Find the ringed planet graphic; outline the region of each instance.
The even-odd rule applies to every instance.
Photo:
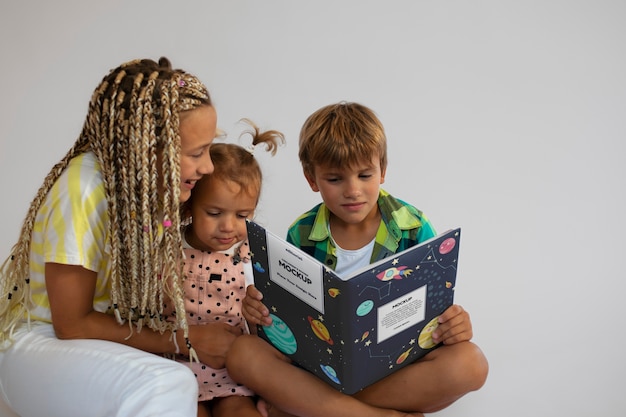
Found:
[[[357,307],[356,312],[357,315],[362,317],[366,315],[371,312],[372,308],[373,310],[374,302],[371,300],[365,300]]]
[[[320,364],[320,367],[326,376],[332,381],[337,384],[341,384],[340,380],[338,378],[335,370],[329,365]]]
[[[443,255],[444,255],[450,252],[454,248],[456,243],[455,239],[450,237],[445,240],[440,244],[439,249],[439,253]]]
[[[326,327],[320,320],[314,319],[309,315],[307,318],[310,324],[314,334],[321,340],[326,342],[331,345],[335,344],[334,343],[330,336],[328,329]]]
[[[263,326],[263,330],[270,341],[277,349],[286,354],[294,354],[297,350],[297,342],[291,330],[281,318],[273,314],[269,314],[272,320],[272,324],[268,326]]]
[[[434,330],[438,327],[438,317],[434,317],[422,330],[418,338],[418,345],[423,349],[430,349],[437,345],[432,338],[432,334]]]

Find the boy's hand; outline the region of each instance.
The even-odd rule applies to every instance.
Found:
[[[452,305],[441,314],[439,318],[439,325],[432,335],[433,339],[436,343],[443,342],[443,344],[448,345],[471,340],[473,333],[471,321],[468,313],[459,305]]]
[[[265,305],[261,301],[263,297],[262,293],[253,285],[249,285],[246,291],[246,295],[243,300],[243,315],[247,322],[252,325],[258,325],[258,324],[266,326],[271,324],[272,320],[269,316],[269,311]]]

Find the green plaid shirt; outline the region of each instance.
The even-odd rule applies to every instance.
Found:
[[[395,198],[381,188],[378,200],[378,207],[381,213],[381,223],[377,232],[370,263],[387,257],[415,245],[436,235],[434,228],[424,214],[414,207],[401,200]],[[287,241],[301,249],[334,270],[337,264],[336,249],[330,237],[329,225],[330,213],[325,203],[321,203],[309,211],[303,214],[289,227]]]

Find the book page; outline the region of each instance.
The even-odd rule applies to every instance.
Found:
[[[290,244],[274,235],[267,232],[268,257],[268,261],[270,280],[320,312],[324,314],[323,279],[323,265],[312,258],[305,256]]]
[[[427,284],[415,290],[400,297],[378,308],[377,324],[378,328],[378,343],[379,343],[419,323],[425,319]]]

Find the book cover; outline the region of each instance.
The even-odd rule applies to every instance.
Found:
[[[341,391],[352,394],[422,357],[436,347],[431,337],[432,332],[437,326],[437,317],[453,303],[460,239],[460,228],[450,230],[418,245],[368,266],[345,277],[340,277],[314,258],[252,221],[247,221],[248,236],[252,257],[255,285],[264,295],[263,301],[270,311],[273,322],[271,326],[259,326],[258,334],[298,364]]]

